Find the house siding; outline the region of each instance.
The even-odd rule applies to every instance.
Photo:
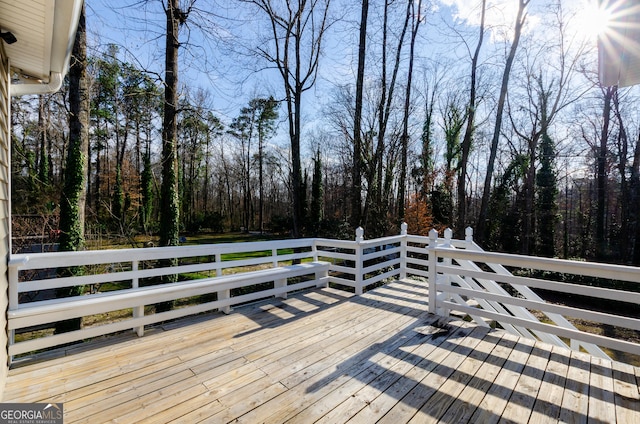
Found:
[[[10,252],[10,149],[10,127],[9,64],[2,43],[0,43],[0,330],[0,402],[4,397],[5,384],[8,371],[8,338],[7,321],[8,299],[8,283],[7,264]]]

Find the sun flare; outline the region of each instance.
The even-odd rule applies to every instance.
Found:
[[[585,0],[577,16],[577,30],[583,37],[588,38],[595,39],[609,28],[611,17],[611,12],[607,8],[602,6],[598,0]]]

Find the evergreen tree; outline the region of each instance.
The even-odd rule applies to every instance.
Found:
[[[322,217],[323,195],[322,167],[322,163],[319,149],[317,151],[313,161],[314,163],[314,170],[312,182],[312,196],[310,208],[310,215],[309,219],[310,223],[310,235],[314,237],[318,237]]]
[[[554,168],[555,150],[553,142],[546,130],[542,135],[540,145],[540,169],[536,175],[537,197],[536,207],[538,238],[538,254],[552,258],[555,254],[554,240],[555,238],[555,226],[557,222],[557,212],[558,208],[556,199],[558,191],[556,173]]]

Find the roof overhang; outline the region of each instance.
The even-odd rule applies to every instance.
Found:
[[[0,0],[0,31],[13,33],[17,40],[13,45],[5,43],[4,47],[10,64],[12,83],[10,90],[12,96],[51,93],[60,89],[68,68],[83,0]]]
[[[610,16],[607,29],[600,34],[598,38],[599,66],[599,78],[601,85],[625,87],[640,83],[640,3],[636,0],[601,0],[601,6]]]

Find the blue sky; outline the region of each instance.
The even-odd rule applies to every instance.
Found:
[[[180,49],[180,82],[194,88],[199,87],[211,91],[213,111],[228,123],[251,98],[273,94],[277,98],[282,95],[281,84],[278,74],[264,69],[265,63],[249,54],[247,47],[238,47],[237,41],[251,48],[260,43],[260,37],[264,34],[265,24],[251,6],[235,0],[217,1],[217,5],[211,6],[212,1],[196,0],[196,7],[212,9],[213,15],[202,15],[181,34],[181,41],[190,43],[189,49]],[[143,1],[133,0],[87,0],[87,25],[91,45],[104,51],[104,43],[113,42],[123,46],[122,59],[136,63],[141,67],[162,75],[164,64],[164,18],[160,0]],[[429,5],[426,20],[421,27],[418,43],[420,62],[417,67],[419,71],[436,62],[442,62],[452,76],[456,65],[465,70],[471,60],[462,40],[474,46],[479,22],[479,0],[422,0]],[[324,106],[337,84],[354,82],[359,16],[359,2],[352,0],[333,0],[334,16],[342,18],[333,25],[326,43],[316,87],[305,94],[304,117],[308,129],[322,124]],[[483,51],[483,60],[489,72],[500,72],[516,13],[517,0],[487,0],[487,36]],[[588,30],[594,26],[586,17],[597,0],[561,0],[568,15],[576,12],[568,31],[580,37],[594,37]],[[525,32],[537,36],[544,44],[544,34],[538,34],[543,11],[538,8],[553,1],[532,0]],[[369,22],[370,46],[375,45],[379,23],[380,1],[372,3]],[[375,63],[370,60],[368,75],[372,78],[376,77]],[[198,25],[206,25],[210,31],[207,35],[198,29]],[[460,72],[460,78],[467,78],[467,72]],[[419,73],[415,79],[424,78]]]

